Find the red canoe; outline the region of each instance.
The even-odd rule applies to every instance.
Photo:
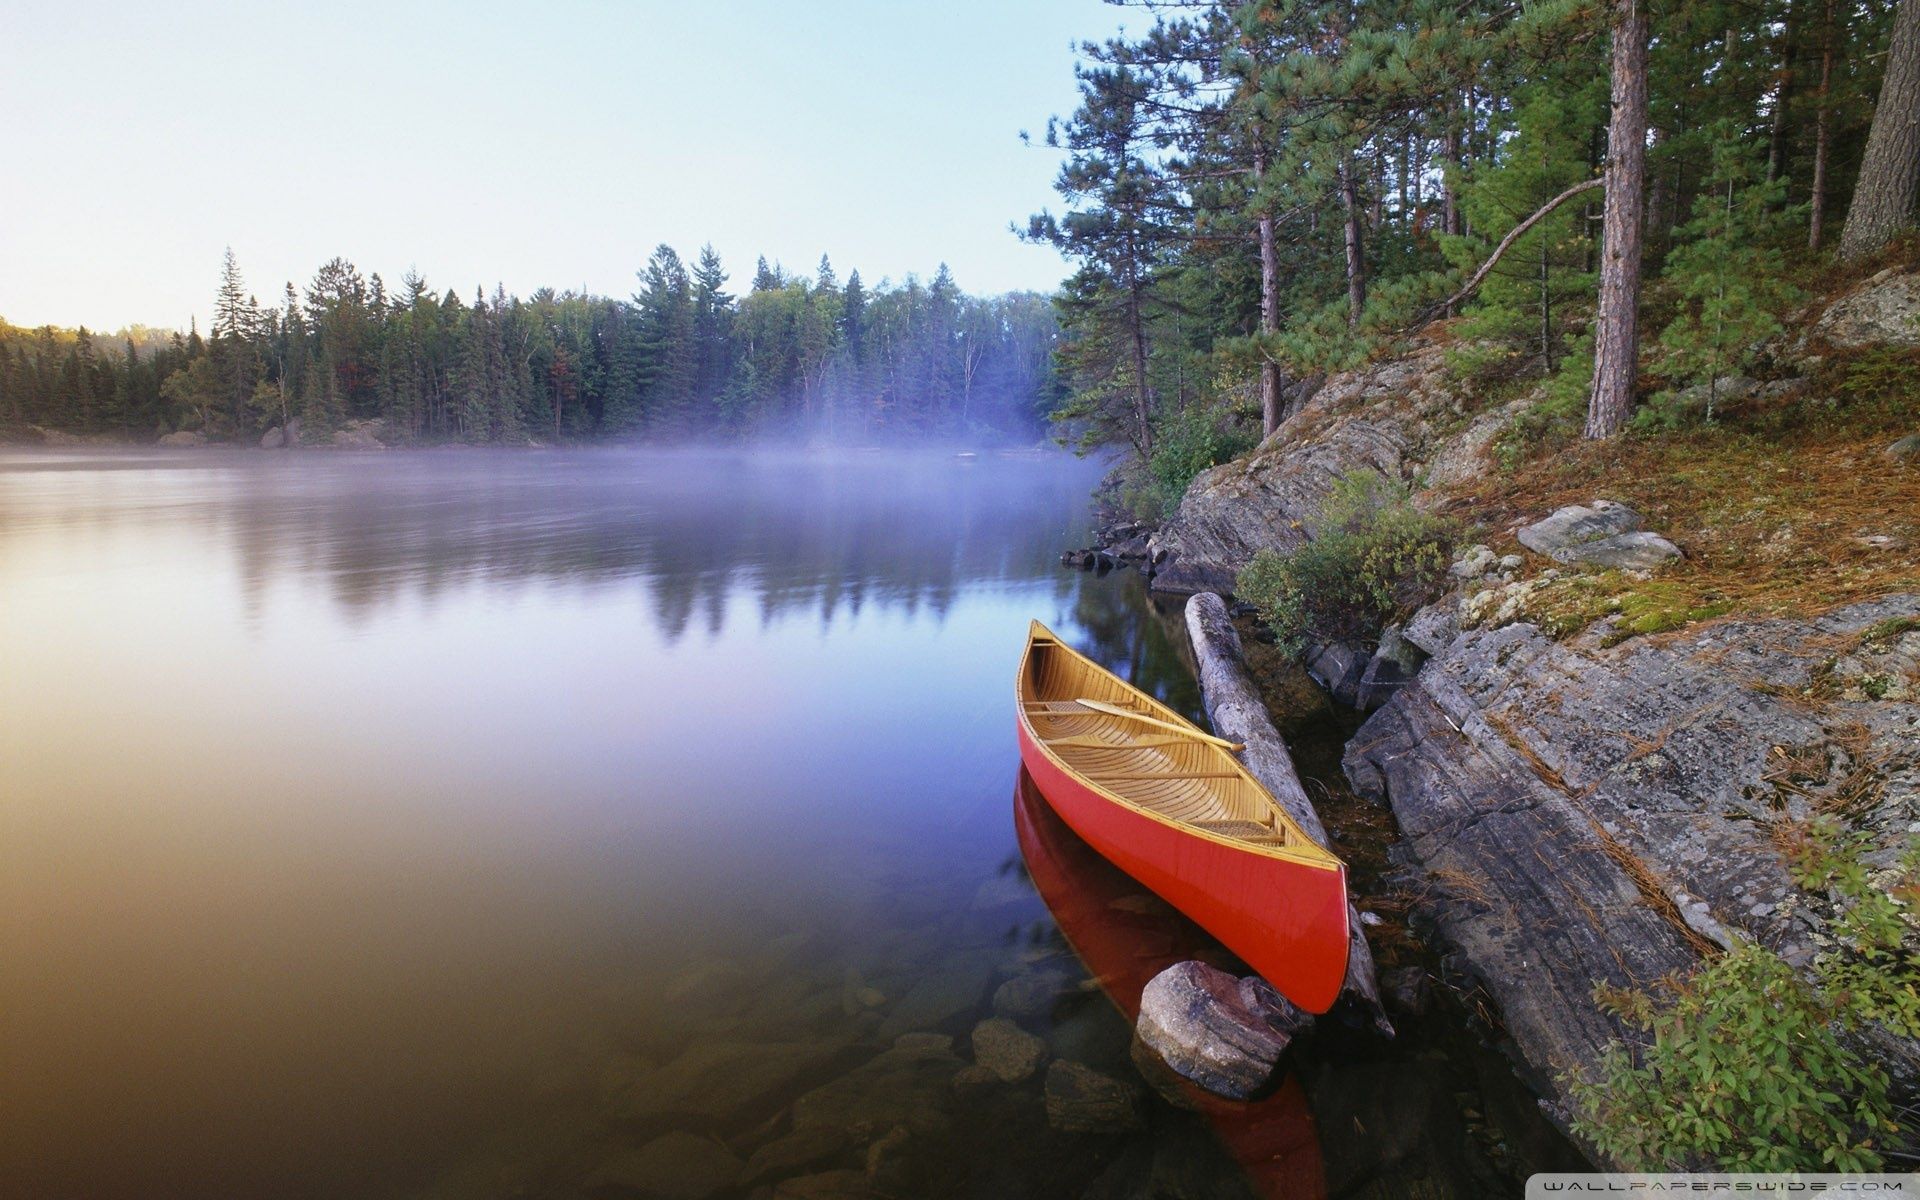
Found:
[[[1349,950],[1344,864],[1309,839],[1219,740],[1059,641],[1046,627],[1034,621],[1017,681],[1018,731],[1023,762],[1043,797],[1073,830],[1104,857],[1153,891],[1229,947],[1301,1009],[1322,1014],[1335,1002],[1344,980]]]
[[[1137,1020],[1143,989],[1161,970],[1187,959],[1213,960],[1213,965],[1232,968],[1212,937],[1165,905],[1141,905],[1140,885],[1107,862],[1062,824],[1023,770],[1016,791],[1014,813],[1018,843],[1031,880],[1069,946],[1130,1023]],[[1316,1129],[1306,1094],[1296,1076],[1289,1071],[1270,1095],[1249,1102],[1218,1098],[1180,1079],[1184,1107],[1203,1113],[1261,1196],[1299,1200],[1318,1200],[1325,1195],[1324,1168]]]

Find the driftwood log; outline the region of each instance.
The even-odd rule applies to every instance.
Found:
[[[1245,744],[1239,758],[1308,836],[1325,846],[1328,840],[1326,831],[1302,785],[1292,758],[1249,676],[1242,645],[1223,600],[1216,594],[1204,591],[1189,598],[1185,616],[1197,663],[1204,704],[1216,735]],[[1370,1015],[1376,1028],[1389,1037],[1394,1032],[1382,1005],[1375,963],[1357,912],[1349,904],[1349,967],[1342,993]]]

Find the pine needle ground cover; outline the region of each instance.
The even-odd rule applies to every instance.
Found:
[[[1497,551],[1520,551],[1512,530],[1558,507],[1603,497],[1629,503],[1686,552],[1686,558],[1648,581],[1613,573],[1567,576],[1539,589],[1528,601],[1528,614],[1555,632],[1571,633],[1612,614],[1632,633],[1654,633],[1723,615],[1796,615],[1920,587],[1920,465],[1887,454],[1892,441],[1920,429],[1920,354],[1881,352],[1823,366],[1802,398],[1773,409],[1752,405],[1724,413],[1715,423],[1597,443],[1552,433],[1535,441],[1511,470],[1497,471],[1443,498],[1439,508],[1488,530]]]

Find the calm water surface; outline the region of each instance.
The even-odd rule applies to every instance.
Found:
[[[859,1066],[902,1031],[967,1033],[1003,980],[1074,962],[1020,864],[1009,685],[1028,619],[1036,616],[1181,707],[1193,708],[1191,681],[1134,580],[1061,571],[1059,549],[1084,541],[1093,466],[1058,457],[548,453],[292,456],[218,453],[0,456],[0,1193],[87,1197],[587,1194],[618,1183],[605,1164],[675,1127],[724,1138],[741,1158],[780,1132],[792,1099]],[[976,1194],[1047,1194],[1045,1180],[1097,1174],[1107,1150],[1053,1147],[1036,1083],[986,1117],[929,1099],[923,1157],[984,1120],[1007,1144],[1008,1178],[942,1184]],[[800,1044],[804,1063],[756,1095],[661,1107],[646,1098],[688,1047]],[[1124,1072],[1125,1026],[1102,996],[1071,988],[1030,1026],[1081,1059]]]

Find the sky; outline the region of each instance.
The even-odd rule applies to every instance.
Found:
[[[267,304],[336,254],[394,285],[411,267],[437,289],[503,286],[523,296],[544,285],[626,296],[652,247],[666,241],[688,258],[710,241],[743,291],[759,254],[810,274],[823,251],[871,284],[948,265],[970,293],[1052,288],[1067,272],[1053,249],[1019,243],[1007,226],[1059,201],[1050,188],[1060,158],[1039,144],[1048,117],[1074,108],[1074,42],[1111,35],[1128,15],[1100,0],[826,0],[713,4],[604,0],[264,3],[54,3],[0,0],[0,109],[7,123],[8,167],[0,173],[0,318],[20,325],[205,327],[225,247],[232,246],[249,287]]]

